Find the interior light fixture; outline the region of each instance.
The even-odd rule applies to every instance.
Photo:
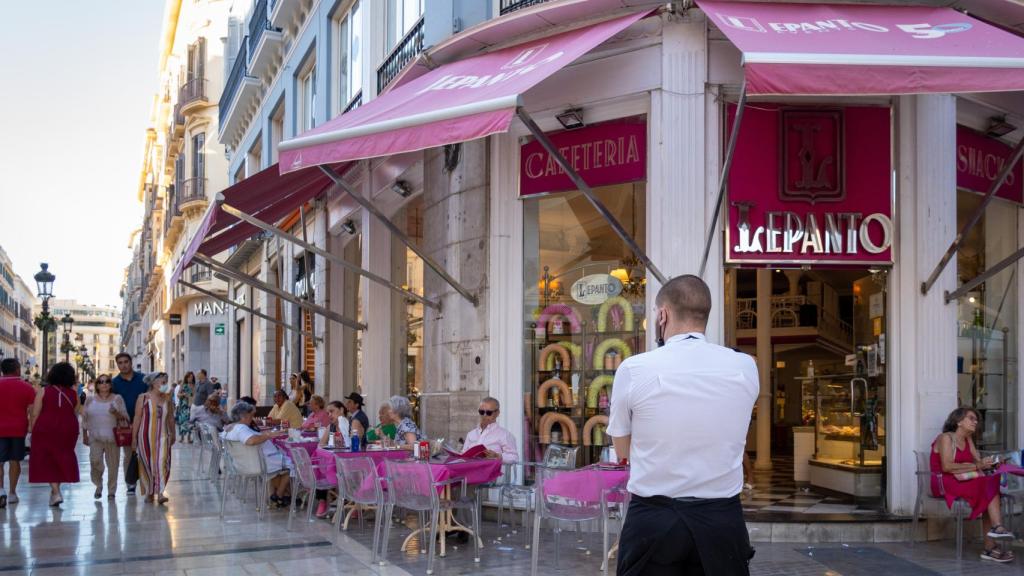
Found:
[[[987,136],[994,137],[1002,137],[1016,130],[1018,127],[1008,122],[1005,115],[1003,116],[997,116],[990,118],[988,127],[985,132]]]
[[[617,268],[610,271],[609,275],[615,278],[625,285],[629,282],[629,275],[628,271],[624,268]]]
[[[356,226],[353,220],[349,219],[344,222],[341,226],[342,230],[351,235],[356,235]]]
[[[406,181],[402,180],[396,180],[391,186],[391,190],[400,196],[404,198],[408,198],[412,194],[413,190],[412,186]]]
[[[557,115],[556,118],[565,129],[577,129],[585,126],[582,109],[578,108],[571,108]]]

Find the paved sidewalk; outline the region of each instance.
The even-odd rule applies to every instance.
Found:
[[[105,575],[120,574],[197,576],[252,574],[261,576],[326,574],[381,575],[426,574],[426,555],[398,550],[409,529],[399,525],[393,526],[388,566],[369,566],[370,523],[361,531],[355,521],[348,533],[338,533],[324,520],[308,523],[297,517],[294,533],[286,531],[287,512],[274,511],[258,522],[250,500],[243,508],[231,495],[225,521],[219,519],[219,487],[192,474],[193,448],[187,445],[175,447],[168,506],[160,507],[126,495],[122,484],[114,501],[93,499],[89,481],[65,488],[65,504],[58,510],[47,507],[48,487],[22,483],[20,503],[0,511],[0,575]],[[950,541],[911,547],[905,544],[862,544],[809,546],[796,544],[759,544],[751,572],[756,575],[805,576],[1024,574],[1020,560],[1010,565],[994,565],[978,560],[979,545],[973,542],[962,561],[956,562]],[[529,574],[530,556],[521,533],[509,541],[493,522],[484,524],[485,546],[480,565],[473,562],[471,545],[450,542],[449,556],[436,561],[435,574],[492,574],[506,576]],[[541,551],[542,574],[599,574],[601,544],[599,535],[585,535],[580,543],[571,531],[563,532],[558,572],[555,568],[555,551],[550,531],[545,531]],[[80,446],[79,459],[83,479],[88,479],[87,451]]]

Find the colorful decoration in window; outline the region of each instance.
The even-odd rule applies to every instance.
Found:
[[[613,381],[613,377],[607,374],[603,374],[593,379],[589,385],[587,395],[587,408],[597,408],[599,404],[599,397],[602,390],[610,397]]]
[[[608,332],[610,327],[614,331],[632,331],[634,328],[634,315],[632,307],[624,297],[617,296],[608,299],[601,305],[598,314],[597,328],[598,332]]]
[[[595,415],[586,421],[583,430],[583,438],[584,446],[593,446],[591,445],[602,446],[604,443],[604,434],[608,424],[609,418],[605,415]]]
[[[617,338],[609,338],[599,343],[595,348],[592,359],[594,369],[599,370],[613,370],[624,360],[632,355],[631,347],[624,340]]]
[[[549,391],[553,392],[554,395],[551,399],[554,405],[564,407],[571,407],[574,403],[570,387],[563,381],[557,378],[551,378],[539,386],[536,397],[537,405],[540,408],[548,407]]]
[[[546,334],[561,334],[578,333],[581,329],[581,322],[575,311],[569,306],[565,304],[553,304],[544,308],[537,320],[536,334],[542,338]],[[570,326],[570,330],[564,330],[564,321],[568,321]]]
[[[556,412],[548,412],[541,417],[539,424],[539,439],[541,444],[552,444],[552,428],[557,423],[560,427],[563,435],[559,443],[574,445],[578,444],[578,431],[576,425],[568,415]],[[567,443],[565,436],[569,436]]]

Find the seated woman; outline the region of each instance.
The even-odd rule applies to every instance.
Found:
[[[412,406],[407,397],[395,395],[391,397],[389,402],[391,406],[389,413],[389,419],[393,422],[397,423],[396,433],[395,438],[398,444],[404,447],[410,447],[415,443],[426,438],[412,420]]]
[[[209,395],[204,405],[193,407],[188,421],[194,425],[205,423],[208,424],[218,431],[222,431],[226,425],[230,422],[228,415],[222,410],[220,400],[221,396],[221,392],[215,392]]]
[[[310,409],[308,417],[304,420],[301,426],[302,430],[313,430],[319,427],[326,427],[330,425],[330,415],[327,413],[325,400],[319,395],[315,395],[310,398],[309,405]]]
[[[933,474],[931,483],[933,496],[941,498],[943,494],[950,508],[956,500],[962,498],[971,506],[972,512],[969,519],[975,519],[987,510],[990,526],[985,537],[985,550],[981,555],[981,559],[1005,563],[1013,561],[1014,557],[1012,551],[1003,552],[994,546],[993,538],[1011,540],[1015,537],[1002,524],[1000,498],[1000,475],[985,474],[995,466],[991,458],[980,458],[973,442],[973,436],[978,428],[979,414],[972,408],[962,407],[956,409],[948,416],[941,433],[932,444],[930,467]]]
[[[254,406],[244,402],[238,402],[231,408],[231,416],[232,424],[228,425],[223,434],[225,440],[240,442],[250,446],[260,446],[268,474],[278,474],[271,479],[272,494],[270,498],[273,504],[280,507],[289,505],[288,497],[291,462],[285,455],[271,440],[275,437],[286,435],[285,431],[259,433],[252,429],[256,410]]]
[[[346,448],[350,447],[350,436],[349,423],[347,419],[347,411],[342,403],[338,401],[332,401],[328,405],[326,410],[330,419],[328,430],[330,434],[336,434],[335,443],[335,447],[340,448]],[[320,446],[326,446],[329,438],[325,435],[320,441]]]
[[[367,442],[372,442],[379,441],[386,437],[390,439],[394,439],[397,428],[397,424],[391,420],[391,405],[387,401],[381,404],[378,412],[379,422],[377,426],[366,431],[365,437]]]

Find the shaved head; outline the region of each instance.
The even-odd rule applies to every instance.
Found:
[[[677,322],[685,324],[706,327],[709,317],[712,303],[710,290],[705,282],[699,277],[692,275],[682,275],[672,279],[659,290],[655,302],[658,307],[664,306],[669,309]]]

